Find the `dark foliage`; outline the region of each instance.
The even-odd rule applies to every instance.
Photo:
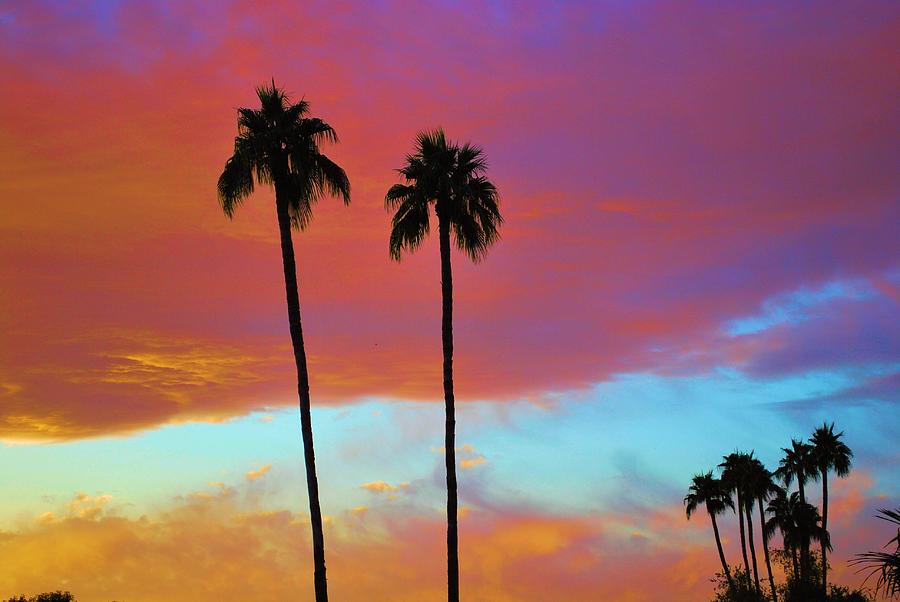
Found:
[[[876,576],[875,588],[877,592],[883,592],[886,596],[893,597],[900,596],[900,507],[893,510],[880,509],[877,517],[897,526],[897,534],[883,547],[887,548],[894,547],[894,552],[868,552],[857,555],[851,564],[861,566],[860,571],[868,572],[867,580]]]
[[[76,598],[69,591],[58,591],[54,592],[41,593],[31,597],[27,597],[23,595],[6,600],[3,602],[76,602]]]

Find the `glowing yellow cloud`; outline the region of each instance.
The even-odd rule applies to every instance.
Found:
[[[267,474],[272,468],[272,464],[268,464],[263,466],[256,470],[252,470],[245,473],[246,480],[255,480],[260,478]]]

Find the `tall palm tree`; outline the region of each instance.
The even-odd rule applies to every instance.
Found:
[[[755,497],[759,509],[760,527],[762,531],[764,556],[773,602],[777,602],[777,592],[774,582],[768,545],[768,537],[766,531],[765,503],[775,496],[780,489],[774,482],[773,475],[759,460],[754,458],[751,463],[748,484],[748,492]]]
[[[734,589],[734,585],[729,567],[726,561],[716,520],[716,516],[725,512],[726,508],[734,509],[734,505],[729,491],[725,488],[720,480],[714,477],[712,471],[706,473],[694,475],[688,494],[684,499],[688,521],[700,504],[704,505],[711,520],[716,544],[720,560],[730,588]]]
[[[722,470],[721,480],[728,491],[734,491],[736,495],[737,508],[739,521],[739,529],[743,561],[748,580],[751,575],[751,566],[748,559],[744,516],[747,506],[745,498],[745,483],[748,471],[749,462],[751,455],[743,452],[736,451],[724,457],[719,466]]]
[[[822,527],[827,530],[828,510],[828,474],[832,469],[839,478],[847,477],[851,471],[853,453],[847,445],[841,440],[844,432],[834,433],[834,422],[830,425],[824,423],[815,430],[811,438],[813,461],[817,468],[822,480]],[[824,543],[821,548],[822,558],[822,583],[823,591],[827,590],[827,553]]]
[[[799,502],[806,505],[805,486],[809,480],[818,480],[819,473],[812,454],[813,446],[793,438],[791,448],[782,448],[784,455],[779,464],[776,474],[787,488],[796,480],[798,485]],[[808,543],[800,541],[800,554],[801,568],[805,571],[810,568],[810,560]]]
[[[429,232],[432,207],[437,218],[441,264],[443,378],[445,406],[445,455],[447,490],[448,601],[459,601],[459,584],[457,518],[457,489],[455,447],[455,403],[453,387],[453,367],[451,236],[456,246],[477,263],[483,258],[487,250],[499,237],[499,227],[502,222],[498,193],[492,182],[485,177],[486,161],[482,149],[467,143],[461,146],[448,141],[441,129],[417,135],[415,153],[406,157],[406,164],[398,170],[405,182],[391,187],[385,197],[386,209],[394,211],[389,246],[390,257],[399,261],[404,250],[415,251]]]
[[[310,222],[313,204],[322,196],[340,196],[345,204],[350,202],[350,185],[344,170],[321,153],[319,145],[324,142],[337,142],[337,135],[330,125],[320,119],[308,116],[309,105],[304,99],[294,104],[273,82],[256,90],[261,105],[259,109],[238,108],[238,134],[235,139],[233,155],[226,162],[218,183],[218,196],[224,213],[230,218],[245,199],[253,193],[255,184],[270,186],[274,188],[284,274],[289,326],[297,373],[302,437],[310,510],[313,545],[315,597],[317,602],[327,601],[327,588],[323,530],[314,455],[308,374],[301,322],[297,276],[291,228],[304,229]]]

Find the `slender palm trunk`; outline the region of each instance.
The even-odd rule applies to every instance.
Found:
[[[739,528],[743,560],[749,586],[750,570],[750,566],[748,560],[745,535],[744,522],[744,517],[742,499],[740,488],[737,488],[737,501],[739,521]]]
[[[328,602],[324,546],[324,538],[315,464],[311,418],[308,374],[301,322],[296,266],[291,234],[291,229],[287,201],[276,186],[276,202],[281,243],[289,323],[298,379],[298,391],[300,407],[301,430],[307,481],[313,544],[315,602]]]
[[[761,593],[760,583],[759,581],[757,560],[754,542],[754,531],[752,521],[753,500],[751,496],[747,503],[746,515],[748,531],[748,536],[750,552],[752,563],[754,583],[757,593]]]
[[[822,525],[823,531],[827,533],[828,505],[828,495],[827,470],[822,469],[821,473],[823,485],[823,498]],[[823,593],[827,593],[827,551],[824,537],[821,542],[822,570],[822,587]]]
[[[730,570],[726,561],[721,541],[716,519],[714,514],[709,512],[714,532],[715,539],[720,560],[730,589],[734,590],[734,586]]]
[[[808,538],[801,537],[800,546],[800,556],[801,582],[805,583],[810,571],[809,542]],[[798,477],[798,486],[800,502],[804,505],[806,502],[804,480]]]
[[[453,388],[452,280],[449,223],[439,218],[439,228],[441,263],[442,309],[443,382],[445,402],[445,456],[447,491],[448,602],[459,602],[459,571],[457,517],[457,486],[455,452],[455,402]]]
[[[766,565],[768,577],[772,595],[773,602],[777,602],[777,595],[770,561],[770,557],[767,543],[768,543],[765,531],[765,514],[762,497],[758,497],[757,501],[759,509],[760,519],[760,523],[762,531],[762,538],[764,553],[764,557]]]
[[[790,545],[790,551],[791,555],[795,581],[798,583],[802,582],[802,577],[798,555],[797,549],[795,545]]]

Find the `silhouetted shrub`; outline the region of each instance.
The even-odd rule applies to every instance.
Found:
[[[22,595],[8,599],[3,602],[76,602],[75,597],[69,592],[58,591],[54,592],[41,593],[31,597],[26,597]]]

